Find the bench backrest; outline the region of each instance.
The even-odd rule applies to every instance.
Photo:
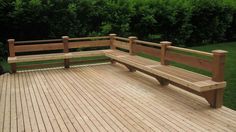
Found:
[[[15,41],[14,39],[10,39],[8,40],[9,46],[9,56],[11,57],[15,57],[17,53],[24,53],[29,52],[27,53],[31,55],[39,52],[40,54],[44,54],[45,52],[43,51],[49,51],[49,54],[51,51],[55,51],[59,50],[59,52],[67,53],[70,52],[70,49],[85,48],[90,48],[97,47],[95,48],[102,47],[108,47],[109,49],[110,43],[110,36],[93,37],[73,38],[69,38],[68,36],[64,36],[60,39],[43,40],[25,41]],[[45,67],[58,66],[65,65],[65,67],[68,67],[68,59],[64,61],[66,62],[59,62],[51,64],[52,63],[46,64],[36,64],[20,66],[16,66],[16,64],[15,63],[11,64],[12,66],[12,72],[16,72],[16,68],[38,68]],[[74,61],[72,62],[71,60],[70,64],[78,64],[78,62]],[[100,60],[95,60],[98,61]]]
[[[170,60],[171,61],[187,65],[193,67],[203,69],[212,73],[212,80],[220,82],[224,80],[224,71],[225,57],[227,52],[222,50],[215,50],[211,53],[194,50],[172,46],[171,47],[171,42],[165,41],[158,43],[148,42],[139,40],[135,37],[124,38],[122,37],[117,37],[116,34],[110,34],[109,36],[95,37],[73,38],[69,38],[68,36],[64,36],[60,39],[47,40],[25,41],[16,41],[16,43],[14,39],[8,39],[9,45],[9,49],[10,57],[15,57],[16,53],[25,52],[45,51],[58,50],[63,50],[64,53],[68,53],[70,49],[78,48],[99,47],[106,47],[110,46],[111,49],[122,49],[128,51],[132,55],[139,53],[144,53],[159,58],[162,65],[169,65]]]

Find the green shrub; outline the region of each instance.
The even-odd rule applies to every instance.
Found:
[[[220,0],[195,0],[191,3],[193,3],[193,7],[192,16],[190,23],[192,24],[193,28],[193,32],[190,37],[189,40],[190,43],[202,43],[215,42],[224,41],[225,39],[227,29],[229,28],[233,18],[233,11],[231,7]]]
[[[176,44],[183,46],[193,46],[200,43],[236,40],[236,2],[233,0],[141,0],[85,0],[58,0],[54,1],[34,0],[0,0],[0,41],[5,43],[7,39],[14,38],[17,40],[44,39],[55,38],[59,38],[64,35],[68,35],[71,37],[106,35],[110,33],[116,33],[121,36],[137,35],[139,39],[152,40],[167,40],[172,41]]]

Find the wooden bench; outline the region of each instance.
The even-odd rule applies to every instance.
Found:
[[[211,107],[218,108],[222,106],[223,102],[223,95],[226,84],[224,80],[224,67],[226,51],[216,50],[211,53],[171,46],[171,42],[164,41],[159,44],[157,43],[148,42],[139,40],[135,37],[124,38],[118,37],[114,34],[110,34],[110,36],[98,37],[74,38],[70,38],[66,36],[62,37],[62,39],[55,40],[33,41],[24,41],[16,42],[12,39],[9,40],[9,46],[10,56],[7,61],[11,64],[13,74],[15,73],[17,68],[31,68],[40,65],[24,66],[16,66],[16,63],[23,62],[28,62],[50,60],[55,60],[64,59],[63,65],[67,69],[73,62],[69,59],[83,57],[106,56],[110,58],[109,60],[105,59],[101,60],[101,62],[106,61],[110,61],[113,63],[118,62],[125,65],[132,73],[137,70],[154,77],[160,82],[160,85],[165,86],[171,84],[188,91],[203,97],[208,101]],[[187,65],[193,67],[203,69],[212,73],[212,77],[210,77],[170,65],[172,61]],[[16,56],[16,53],[21,52],[44,51],[48,50],[63,50],[63,53],[57,53],[34,55],[30,55]],[[83,48],[87,47],[108,47],[108,49],[89,51],[69,52],[69,49],[78,48]],[[159,62],[139,56],[140,53],[147,54],[160,59]],[[52,66],[57,66],[60,64],[57,63]]]
[[[78,64],[82,62],[71,61],[69,60],[75,58],[90,57],[101,56],[105,56],[103,50],[86,51],[74,52],[69,52],[69,49],[83,48],[104,47],[109,47],[110,45],[110,36],[96,37],[74,38],[70,38],[67,36],[63,36],[62,39],[46,40],[25,41],[21,41],[15,42],[14,38],[8,40],[10,57],[8,57],[8,61],[11,65],[12,74],[13,73],[15,73],[17,68],[38,68],[52,66],[60,66],[64,64],[65,68],[69,68],[70,64]],[[29,66],[27,65],[23,65],[17,66],[16,63],[29,62],[43,61],[52,60],[61,60],[64,59],[64,63],[44,64],[37,64]],[[60,50],[64,52],[62,53],[39,54],[33,55],[24,55],[16,56],[16,53],[27,52],[36,52],[47,51],[51,51],[54,50]],[[98,62],[109,61],[106,59],[102,59],[98,60],[94,60],[94,62]]]
[[[129,39],[118,37],[114,34],[110,36],[113,38],[112,45],[112,51],[107,51],[105,55],[116,61],[123,64],[132,72],[138,70],[154,77],[159,81],[161,85],[165,86],[170,83],[183,89],[201,96],[205,98],[209,102],[210,106],[214,108],[218,108],[222,106],[223,102],[223,98],[224,88],[226,87],[226,83],[224,80],[224,72],[225,54],[228,52],[221,50],[216,50],[211,53],[204,52],[171,46],[171,42],[164,41],[159,44],[137,40],[136,41],[136,37],[130,37]],[[172,61],[180,63],[197,68],[203,69],[212,73],[212,77],[210,77],[196,73],[180,68],[169,65],[171,60]],[[143,53],[160,58],[160,62],[155,61],[136,55],[141,52]],[[206,58],[203,58],[193,56],[190,54],[197,54],[202,56]],[[129,54],[118,50],[117,49],[129,50]],[[183,52],[188,53],[183,55]]]

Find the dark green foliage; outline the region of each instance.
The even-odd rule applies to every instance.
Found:
[[[236,3],[232,0],[141,0],[70,0],[0,0],[0,41],[4,43],[4,54],[5,56],[6,46],[6,40],[10,38],[14,38],[17,40],[44,39],[53,38],[59,38],[64,35],[68,35],[71,37],[94,36],[99,35],[106,35],[110,33],[116,33],[121,36],[137,35],[136,36],[141,39],[152,41],[168,40],[182,46],[192,46],[195,44],[201,44],[209,42],[229,41],[236,40]]]
[[[197,43],[216,42],[223,41],[227,38],[225,38],[227,29],[229,28],[233,18],[233,9],[231,6],[224,4],[224,2],[220,0],[196,0],[194,1],[193,2],[193,9],[192,14],[191,23],[193,27],[193,32],[190,38],[189,37],[189,42]]]

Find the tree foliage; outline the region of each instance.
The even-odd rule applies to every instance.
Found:
[[[64,35],[68,35],[71,37],[106,35],[110,33],[116,33],[121,36],[135,35],[142,39],[155,41],[162,40],[170,40],[177,44],[184,46],[192,46],[195,44],[233,40],[236,40],[236,3],[232,0],[141,0],[143,1],[137,0],[0,0],[0,41],[6,44],[6,40],[10,38],[14,38],[17,40],[28,40],[35,39],[58,38]],[[8,47],[4,45],[3,47]]]

